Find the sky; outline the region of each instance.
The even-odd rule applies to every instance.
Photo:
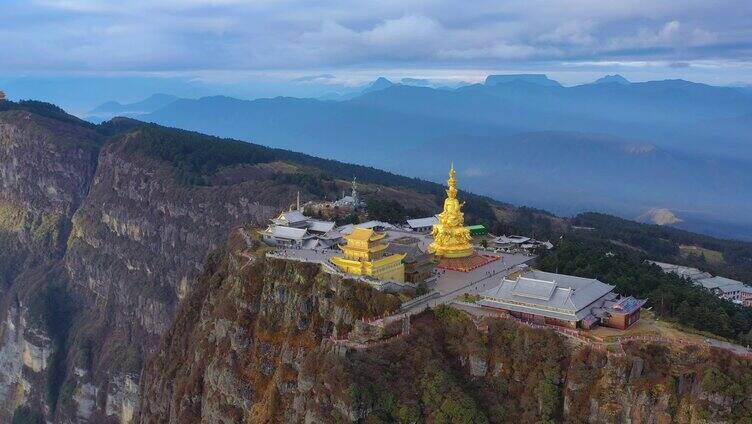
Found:
[[[704,0],[605,1],[601,0],[440,1],[422,0],[341,1],[263,0],[141,0],[119,1],[70,0],[0,0],[0,83],[18,89],[16,96],[36,94],[22,88],[49,82],[53,99],[74,81],[108,82],[124,87],[100,90],[99,99],[111,94],[113,100],[132,101],[151,90],[180,95],[234,94],[245,98],[278,95],[318,95],[357,86],[382,75],[395,79],[406,77],[429,79],[445,85],[480,81],[489,73],[543,72],[567,85],[585,83],[606,74],[619,73],[634,81],[680,78],[719,85],[752,83],[752,1]]]

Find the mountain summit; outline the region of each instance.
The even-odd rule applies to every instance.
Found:
[[[636,221],[640,222],[653,224],[660,225],[671,225],[680,223],[683,220],[678,217],[671,211],[665,208],[652,208],[647,211],[639,216]]]
[[[618,74],[612,75],[607,75],[595,81],[593,84],[616,84],[627,85],[632,83],[622,76]]]
[[[388,79],[384,77],[379,77],[374,81],[367,86],[362,91],[362,93],[367,93],[382,90],[390,87],[396,85]]]
[[[504,75],[489,75],[485,81],[485,85],[491,86],[513,82],[524,82],[539,85],[560,87],[561,85],[559,82],[548,78],[546,74],[506,74]]]
[[[111,101],[101,104],[88,113],[95,114],[113,114],[133,112],[148,113],[161,108],[178,99],[178,97],[168,94],[158,93],[152,95],[147,98],[137,102],[123,104],[116,101]]]

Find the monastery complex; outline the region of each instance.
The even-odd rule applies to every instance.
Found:
[[[280,214],[260,235],[266,243],[281,249],[274,257],[320,263],[324,269],[367,282],[378,290],[423,294],[403,303],[402,312],[417,311],[430,305],[453,302],[460,294],[475,296],[474,308],[507,315],[531,323],[586,330],[600,325],[620,329],[629,328],[639,320],[640,312],[646,301],[614,293],[614,287],[597,280],[537,271],[530,267],[535,260],[534,249],[552,249],[553,244],[519,236],[493,236],[481,225],[467,225],[462,209],[464,204],[458,197],[457,174],[453,164],[449,171],[446,193],[442,211],[434,216],[407,220],[407,225],[370,220],[362,223],[336,226],[335,222],[306,217],[299,199],[291,210]],[[318,209],[358,211],[363,205],[353,180],[351,193],[334,202],[315,204]]]

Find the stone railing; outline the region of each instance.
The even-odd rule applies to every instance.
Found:
[[[413,307],[418,304],[422,302],[426,302],[431,299],[436,297],[440,297],[440,293],[436,291],[431,291],[431,292],[418,296],[403,303],[400,307],[399,311],[404,311]]]

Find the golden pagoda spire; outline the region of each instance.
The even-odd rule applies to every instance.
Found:
[[[449,177],[447,181],[448,189],[446,190],[447,196],[444,202],[443,212],[438,215],[439,223],[434,225],[432,229],[432,235],[434,240],[428,247],[429,252],[441,257],[456,258],[471,256],[474,252],[472,245],[470,242],[471,238],[469,230],[464,224],[464,215],[461,210],[462,204],[457,200],[456,173],[452,162],[449,173]]]
[[[453,161],[449,173],[449,177],[447,181],[448,188],[446,191],[449,198],[455,199],[457,194],[456,183],[456,172],[454,168]]]

